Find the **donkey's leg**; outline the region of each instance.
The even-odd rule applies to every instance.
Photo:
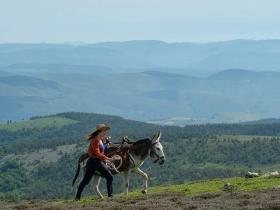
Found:
[[[99,190],[99,185],[101,178],[99,175],[94,175],[93,178],[93,186],[94,190],[99,197],[99,198],[103,198],[103,196],[101,192]]]
[[[129,171],[125,171],[124,173],[123,171],[124,181],[124,193],[127,197],[128,196],[129,184]]]
[[[137,168],[136,170],[136,174],[137,173],[143,177],[144,181],[144,189],[142,191],[143,194],[146,194],[147,193],[148,183],[148,175],[139,168]]]

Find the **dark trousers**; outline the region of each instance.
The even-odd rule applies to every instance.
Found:
[[[101,176],[106,178],[107,183],[107,187],[108,197],[111,197],[113,192],[112,185],[113,180],[113,176],[111,172],[107,166],[104,162],[97,158],[91,159],[93,158],[89,158],[86,164],[85,171],[83,178],[79,184],[78,188],[77,189],[75,198],[80,200],[81,194],[84,188],[90,181],[95,171],[98,171],[101,175]]]

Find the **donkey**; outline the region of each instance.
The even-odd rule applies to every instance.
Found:
[[[123,160],[121,162],[121,166],[117,168],[117,172],[118,171],[123,173],[124,181],[124,192],[126,196],[128,195],[129,181],[129,176],[132,171],[138,174],[143,178],[144,184],[144,188],[142,191],[143,194],[146,194],[148,190],[148,175],[139,168],[144,163],[145,159],[149,156],[154,159],[153,163],[159,163],[160,165],[164,164],[165,160],[165,156],[163,150],[163,148],[160,142],[161,134],[160,131],[151,139],[148,138],[136,141],[137,142],[130,143],[123,149],[127,152],[125,156],[121,155]],[[101,199],[103,196],[99,190],[99,185],[101,178],[100,174],[96,173],[93,177],[93,186],[96,193]],[[79,162],[76,174],[72,183],[72,187],[75,182],[79,173],[80,168],[86,165],[82,154],[79,160]],[[118,153],[115,155],[119,157]],[[114,154],[112,157],[114,158]]]

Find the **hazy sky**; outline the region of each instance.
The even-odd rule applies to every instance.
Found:
[[[0,0],[0,42],[50,42],[54,43],[61,42],[92,42],[111,41],[134,40],[160,40],[172,42],[187,42],[191,41],[200,42],[215,41],[237,39],[261,39],[280,38],[280,0]]]

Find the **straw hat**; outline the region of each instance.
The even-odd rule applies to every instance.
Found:
[[[96,133],[97,132],[102,131],[106,131],[110,129],[110,127],[104,124],[97,124],[95,130],[94,130],[90,133],[88,134],[87,138],[88,140],[92,138],[91,137],[95,135]]]

